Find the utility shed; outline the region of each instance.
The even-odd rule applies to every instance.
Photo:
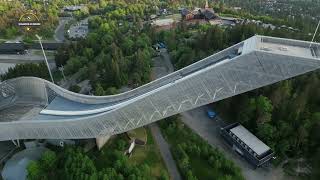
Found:
[[[246,145],[255,153],[259,156],[271,149],[270,148],[255,136],[245,128],[241,125],[239,125],[229,130],[232,133],[241,141]]]
[[[269,165],[271,161],[273,158],[274,152],[264,143],[239,123],[234,123],[222,128],[221,127],[220,133],[221,135],[227,142],[232,148],[237,153],[242,156],[251,164],[256,168],[256,167],[260,167],[265,165]]]

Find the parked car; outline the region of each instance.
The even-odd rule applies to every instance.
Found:
[[[217,115],[213,110],[209,109],[207,111],[207,115],[210,119],[214,119]]]
[[[161,42],[159,43],[158,43],[160,48],[166,48],[165,44]]]

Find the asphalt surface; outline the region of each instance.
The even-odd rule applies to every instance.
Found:
[[[15,64],[11,63],[0,63],[0,75],[4,74],[9,70],[7,69],[11,68],[15,67]]]
[[[0,57],[0,63],[11,63],[15,64],[26,63],[37,63],[45,61],[43,55],[33,55],[29,54],[19,55],[15,55],[1,54]],[[50,63],[54,63],[54,56],[47,56],[48,62]]]
[[[10,141],[0,141],[0,163],[3,163],[7,158],[7,157],[10,153],[11,152],[16,148],[12,142]]]
[[[7,72],[9,68],[11,68],[15,67],[16,64],[29,63],[37,63],[44,62],[44,58],[43,55],[38,55],[33,53],[34,50],[29,50],[29,52],[30,53],[21,55],[11,54],[0,54],[0,74],[3,74]],[[55,68],[56,66],[54,59],[54,56],[48,56],[47,54],[47,58],[51,69]]]
[[[59,42],[63,42],[65,39],[65,35],[64,37],[65,31],[65,25],[73,18],[69,18],[65,17],[66,18],[60,18],[59,20],[59,24],[55,31],[54,37],[55,41]]]
[[[150,129],[155,140],[160,150],[160,153],[164,161],[170,175],[170,178],[173,180],[181,180],[181,177],[175,162],[171,153],[169,145],[166,141],[162,135],[160,130],[157,124],[156,123],[152,123],[154,124],[149,125]]]
[[[71,25],[68,31],[68,36],[71,38],[85,38],[87,35],[89,31],[88,27],[87,23],[88,25],[88,18],[87,18],[83,20],[82,20],[76,24]]]
[[[150,125],[149,126],[152,134],[158,146],[162,157],[168,170],[170,177],[173,180],[181,180],[181,176],[179,172],[170,150],[169,144],[166,141],[162,135],[160,130],[157,124],[155,123],[154,123]],[[153,79],[156,79],[166,75],[174,71],[174,69],[171,63],[169,55],[165,49],[164,48],[161,52],[160,57],[157,57],[153,59],[153,65],[154,63],[153,70]]]
[[[223,152],[224,152],[225,157],[233,161],[236,165],[240,167],[244,176],[248,180],[273,180],[286,179],[282,170],[282,168],[262,168],[254,169],[248,162],[233,151],[224,141],[220,136],[219,132],[220,124],[225,124],[219,119],[211,119],[207,117],[206,113],[207,107],[203,105],[203,107],[198,108],[182,113],[181,112],[182,117],[182,121],[189,127],[198,134],[204,139],[212,146],[217,148]]]

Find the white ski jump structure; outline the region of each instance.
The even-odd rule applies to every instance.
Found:
[[[106,96],[91,96],[74,93],[64,89],[48,81],[33,77],[21,77],[5,81],[0,84],[0,110],[18,105],[36,106],[41,108],[40,112],[29,115],[27,119],[22,118],[12,121],[0,117],[0,141],[19,139],[72,139],[93,138],[101,136],[117,134],[149,124],[161,119],[201,106],[233,96],[315,70],[320,68],[320,44],[303,41],[261,36],[254,36],[246,40],[182,69],[137,88],[121,94]]]

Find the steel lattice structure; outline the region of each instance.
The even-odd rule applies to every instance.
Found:
[[[315,43],[309,48],[309,42],[261,36],[255,36],[180,70],[133,90],[117,95],[97,97],[78,94],[68,91],[45,80],[32,77],[21,77],[0,83],[0,109],[15,104],[26,104],[39,105],[44,106],[40,113],[34,115],[32,119],[6,122],[0,122],[0,140],[21,139],[71,139],[92,138],[100,136],[117,134],[152,123],[156,121],[197,107],[233,96],[315,70],[320,67],[320,55],[319,44]]]

